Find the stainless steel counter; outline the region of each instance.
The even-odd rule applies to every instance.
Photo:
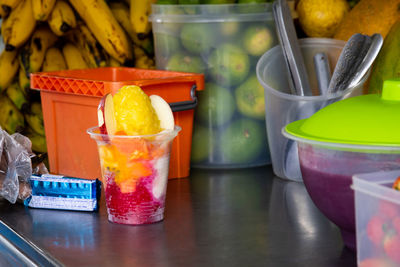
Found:
[[[11,205],[6,202],[0,203],[0,221],[5,224],[0,226],[0,232],[16,249],[41,266],[50,265],[83,266],[286,266],[356,266],[356,253],[344,247],[338,228],[327,220],[317,209],[308,196],[303,184],[283,180],[273,175],[271,166],[257,168],[226,171],[192,169],[190,178],[170,180],[168,185],[165,221],[151,225],[137,226],[118,225],[108,222],[104,199],[102,198],[100,211],[95,213],[31,209],[18,205]],[[0,245],[0,263],[14,260],[6,251]]]

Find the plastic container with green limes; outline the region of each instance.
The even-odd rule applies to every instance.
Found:
[[[205,168],[236,168],[258,166],[271,163],[265,127],[265,115],[264,92],[256,77],[256,64],[260,56],[278,43],[271,3],[252,3],[250,4],[225,4],[177,5],[153,5],[151,17],[155,47],[156,67],[160,69],[201,73],[205,73],[205,84],[204,92],[198,94],[199,100],[198,106],[195,111],[194,132],[192,143],[191,166]]]
[[[400,80],[389,80],[384,82],[381,95],[374,94],[352,97],[332,104],[322,109],[309,118],[290,123],[283,130],[283,134],[288,138],[297,141],[298,147],[301,172],[305,186],[316,206],[333,222],[340,228],[344,242],[350,248],[355,248],[355,221],[354,192],[350,187],[352,183],[352,178],[354,174],[400,169]]]

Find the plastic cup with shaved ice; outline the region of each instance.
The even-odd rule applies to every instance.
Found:
[[[97,142],[100,159],[108,217],[109,221],[122,224],[148,224],[163,220],[169,168],[169,164],[172,141],[177,135],[181,128],[175,125],[172,111],[167,102],[157,95],[147,96],[139,86],[123,86],[114,96],[110,94],[103,97],[99,103],[98,112],[99,126],[88,129],[89,135]]]

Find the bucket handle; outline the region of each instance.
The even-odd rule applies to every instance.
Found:
[[[169,104],[173,112],[183,111],[186,110],[193,109],[197,106],[198,100],[196,95],[196,91],[197,87],[195,83],[191,88],[190,95],[192,100],[170,103]]]

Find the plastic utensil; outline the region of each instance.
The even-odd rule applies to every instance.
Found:
[[[279,39],[281,44],[288,68],[289,79],[293,84],[293,94],[304,96],[311,96],[312,94],[304,61],[298,41],[295,28],[288,4],[287,4],[286,0],[278,0],[273,3],[273,12],[274,16]]]
[[[383,44],[383,39],[382,35],[378,34],[374,34],[371,38],[372,42],[367,53],[358,68],[356,72],[350,81],[347,87],[352,87],[359,83],[359,82],[372,65],[380,50]]]
[[[331,78],[330,67],[327,54],[323,52],[322,52],[315,54],[313,59],[314,63],[315,71],[317,79],[320,95],[322,95],[326,94],[327,90],[328,90],[329,84]]]
[[[358,33],[350,37],[342,51],[340,55],[332,76],[328,89],[328,93],[332,94],[340,90],[347,88],[348,80],[353,74],[356,70],[358,66],[357,61],[362,59],[365,55],[367,50],[369,47],[368,42],[369,37]]]

